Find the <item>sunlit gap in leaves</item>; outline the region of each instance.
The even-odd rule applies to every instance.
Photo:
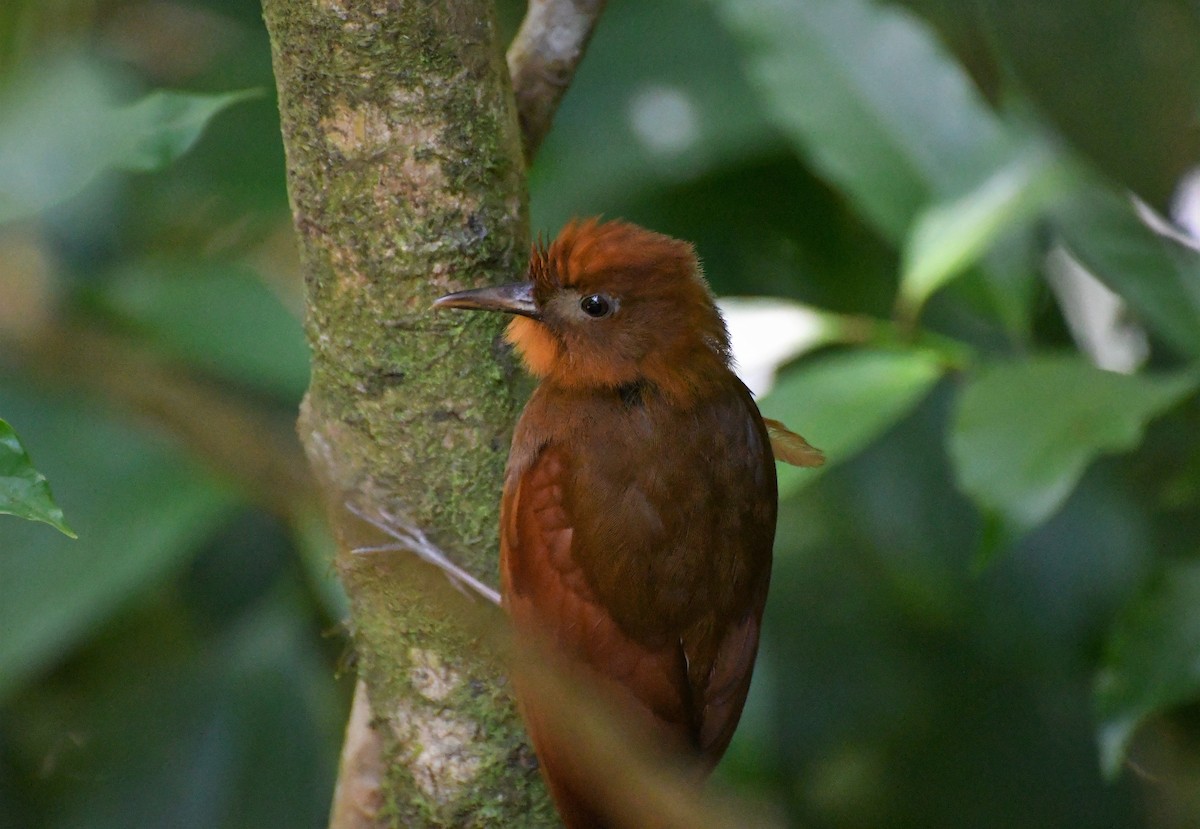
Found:
[[[828,317],[802,304],[766,297],[751,298],[722,298],[717,302],[729,328],[736,372],[756,397],[762,397],[773,387],[777,370],[792,359],[830,341],[835,333]]]

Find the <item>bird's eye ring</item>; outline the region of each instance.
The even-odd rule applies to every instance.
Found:
[[[594,294],[583,297],[580,301],[580,307],[584,313],[593,318],[601,318],[607,316],[612,313],[613,307],[612,301],[606,296],[599,294]]]

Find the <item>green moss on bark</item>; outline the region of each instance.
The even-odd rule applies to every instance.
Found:
[[[546,826],[555,824],[499,670],[482,640],[482,607],[467,607],[443,578],[404,553],[352,556],[346,550],[375,540],[342,507],[347,502],[388,511],[424,530],[431,540],[485,581],[495,581],[497,507],[512,423],[519,407],[511,358],[499,344],[502,320],[432,313],[431,300],[454,289],[511,280],[523,269],[528,237],[520,138],[489,2],[264,0],[264,14],[270,31],[287,159],[289,192],[306,272],[313,373],[299,428],[311,461],[325,488],[340,544],[338,567],[350,595],[359,661],[385,747],[386,782],[378,826]],[[423,694],[413,656],[433,654],[461,681],[444,699]],[[440,788],[427,774],[440,768],[449,776]]]

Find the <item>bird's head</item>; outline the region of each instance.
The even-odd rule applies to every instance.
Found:
[[[514,315],[506,333],[531,373],[546,382],[570,388],[615,388],[638,382],[650,383],[673,397],[687,397],[723,378],[730,359],[728,332],[703,277],[692,245],[621,221],[600,222],[594,219],[569,223],[549,246],[534,246],[526,282],[454,293],[436,300],[437,307],[503,311]]]

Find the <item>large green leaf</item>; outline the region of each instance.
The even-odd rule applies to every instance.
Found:
[[[777,123],[825,177],[854,200],[862,212],[892,241],[901,241],[921,209],[932,202],[962,195],[977,186],[1011,155],[1014,144],[957,63],[942,49],[927,26],[908,12],[862,0],[712,0],[729,27],[743,40],[743,56]]]
[[[120,104],[120,80],[104,67],[75,59],[33,66],[0,94],[0,209],[0,223],[31,215],[76,195],[107,169],[149,171],[167,165],[191,148],[210,119],[221,110],[255,93],[244,91],[213,95],[156,91],[131,104]]]
[[[1027,361],[999,363],[983,367],[968,380],[960,395],[948,443],[960,487],[1001,523],[999,529],[1013,534],[1039,525],[1061,506],[1090,462],[1100,454],[1134,449],[1140,440],[1145,424],[1196,389],[1197,375],[1149,376],[1125,375],[1099,370],[1076,356],[1043,356]]]
[[[268,391],[290,400],[298,400],[309,383],[309,353],[301,324],[253,271],[243,265],[160,261],[127,268],[98,286],[96,297],[104,309],[153,339],[161,350],[212,374]]]
[[[66,525],[62,511],[54,501],[47,479],[35,468],[13,429],[6,421],[0,419],[0,513],[5,513],[49,524],[73,539],[76,534]]]
[[[148,172],[163,168],[187,152],[196,142],[210,120],[229,106],[259,95],[257,90],[244,90],[218,94],[205,94],[155,90],[132,104],[115,109],[112,115],[113,129],[126,134],[126,139],[118,148],[113,165],[125,170]]]
[[[1153,231],[1139,218],[1129,197],[1094,186],[1064,202],[1054,212],[1057,227],[1071,253],[1098,278],[1123,297],[1147,325],[1182,353],[1200,357],[1200,253]]]
[[[1110,638],[1103,668],[1098,676],[1095,695],[1100,722],[1098,736],[1102,767],[1108,776],[1115,777],[1119,773],[1129,744],[1138,725],[1147,717],[1158,711],[1200,698],[1200,563],[1182,563],[1167,567],[1123,613]]]
[[[919,216],[905,246],[899,296],[909,315],[914,315],[929,296],[978,261],[1005,232],[1033,218],[1053,199],[1063,194],[1069,180],[1066,169],[1041,146],[1031,145],[1027,151],[996,171],[966,195],[933,204]]]
[[[82,537],[77,541],[38,531],[35,525],[18,522],[4,528],[0,550],[0,680],[0,699],[21,685],[29,676],[96,631],[96,627],[133,595],[162,578],[186,560],[203,537],[225,516],[233,499],[162,442],[108,420],[102,411],[65,400],[30,395],[7,385],[0,388],[0,408],[20,420],[27,439],[39,446],[39,464],[55,479],[59,501],[67,508]]]
[[[826,454],[826,465],[815,470],[778,465],[780,498],[786,497],[812,482],[820,471],[847,460],[911,411],[929,391],[944,372],[939,356],[923,350],[881,351],[863,349],[839,353],[811,361],[783,375],[774,389],[760,404],[764,415],[782,421]]]

